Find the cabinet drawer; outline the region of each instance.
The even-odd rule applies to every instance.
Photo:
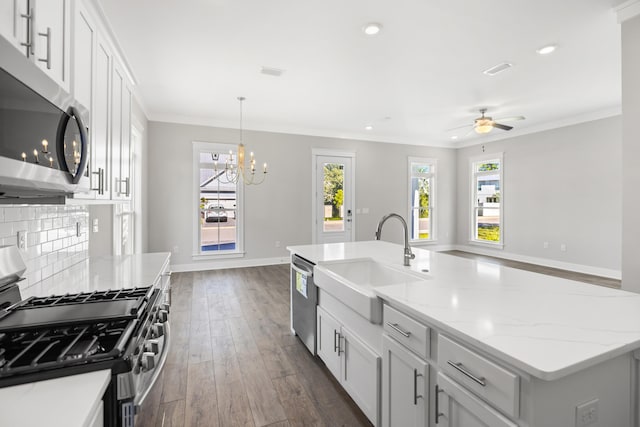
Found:
[[[430,349],[429,328],[404,314],[385,304],[383,310],[383,315],[384,329],[387,334],[393,337],[398,341],[425,359],[429,357],[430,353]]]
[[[437,361],[439,369],[462,384],[468,389],[508,415],[515,417],[519,417],[519,390],[520,380],[519,376],[483,357],[463,346],[442,335],[438,335],[438,354]]]

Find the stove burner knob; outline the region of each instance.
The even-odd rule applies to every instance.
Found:
[[[154,354],[158,354],[159,352],[159,342],[156,340],[151,339],[147,341],[144,346],[146,352],[149,352]]]
[[[164,325],[161,323],[156,323],[152,326],[152,330],[155,337],[162,337],[164,334]]]
[[[170,312],[170,305],[166,303],[164,303],[160,305],[160,310],[163,310],[168,313]]]
[[[160,309],[157,313],[156,320],[163,323],[168,321],[168,312],[162,309]]]
[[[143,371],[147,371],[152,369],[156,366],[155,365],[154,353],[148,352],[144,352],[140,360],[140,364],[142,368]]]

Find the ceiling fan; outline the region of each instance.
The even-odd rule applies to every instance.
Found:
[[[526,118],[523,116],[516,116],[493,120],[492,117],[486,116],[485,115],[487,108],[482,108],[478,110],[481,114],[481,116],[475,119],[473,124],[461,126],[456,128],[450,129],[448,130],[454,130],[463,128],[469,126],[473,126],[474,131],[479,134],[485,134],[491,132],[495,128],[501,129],[507,131],[513,130],[513,126],[503,125],[505,124],[498,123],[498,121],[503,122],[510,121],[523,120]]]

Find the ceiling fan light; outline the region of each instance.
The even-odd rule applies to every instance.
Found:
[[[491,120],[485,119],[481,119],[476,121],[476,124],[474,128],[475,132],[481,134],[489,133],[493,128],[493,123]]]

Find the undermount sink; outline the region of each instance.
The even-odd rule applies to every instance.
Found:
[[[314,269],[314,281],[318,287],[329,293],[346,305],[373,323],[382,323],[382,302],[373,291],[375,287],[427,280],[428,276],[412,271],[402,270],[403,266],[393,267],[369,258],[350,260],[332,261],[318,264]]]

